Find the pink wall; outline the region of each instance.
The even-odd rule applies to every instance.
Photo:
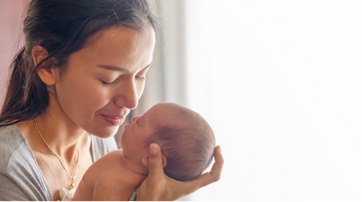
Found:
[[[0,0],[0,104],[0,110],[6,91],[6,85],[8,78],[8,71],[11,61],[15,54],[19,49],[20,46],[17,43],[19,38],[23,37],[22,32],[22,22],[24,10],[30,1],[31,0]],[[23,45],[23,40],[22,40],[20,45]]]

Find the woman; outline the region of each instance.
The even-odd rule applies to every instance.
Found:
[[[12,73],[0,119],[0,200],[58,200],[60,188],[72,189],[76,187],[87,169],[94,161],[116,148],[113,136],[131,109],[135,108],[144,89],[146,74],[151,65],[156,36],[157,20],[145,0],[31,0],[24,23],[26,45],[14,59]],[[219,146],[215,151],[215,163],[211,171],[190,182],[180,182],[170,179],[163,173],[161,152],[158,145],[152,143],[150,147],[149,166],[149,175],[137,191],[137,200],[174,200],[191,193],[202,187],[216,181],[220,178],[223,161]]]

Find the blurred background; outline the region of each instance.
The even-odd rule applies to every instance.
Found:
[[[354,0],[345,1],[325,0],[270,0],[158,0],[153,6],[163,22],[163,30],[159,35],[154,57],[154,63],[147,76],[146,90],[137,109],[133,110],[131,115],[139,115],[158,102],[175,102],[186,106],[200,113],[209,123],[215,132],[217,141],[221,146],[225,161],[222,177],[220,181],[204,188],[181,200],[236,200],[249,201],[264,200],[269,201],[302,200],[362,200],[362,43],[362,1]],[[23,12],[29,0],[0,0],[0,99],[4,98],[9,65],[14,54],[19,48],[17,42],[21,33],[21,23]],[[123,125],[116,137],[117,141],[123,130]]]

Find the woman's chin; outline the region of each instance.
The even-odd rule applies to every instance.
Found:
[[[93,135],[100,138],[108,138],[114,136],[117,132],[119,128],[119,126],[114,126],[116,127],[110,127],[104,128],[100,130],[100,128],[97,128],[95,132],[94,130],[94,133],[90,133]]]

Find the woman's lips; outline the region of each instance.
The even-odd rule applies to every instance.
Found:
[[[105,115],[102,115],[106,121],[112,125],[117,126],[122,124],[125,119],[125,117],[123,116],[113,117]]]

